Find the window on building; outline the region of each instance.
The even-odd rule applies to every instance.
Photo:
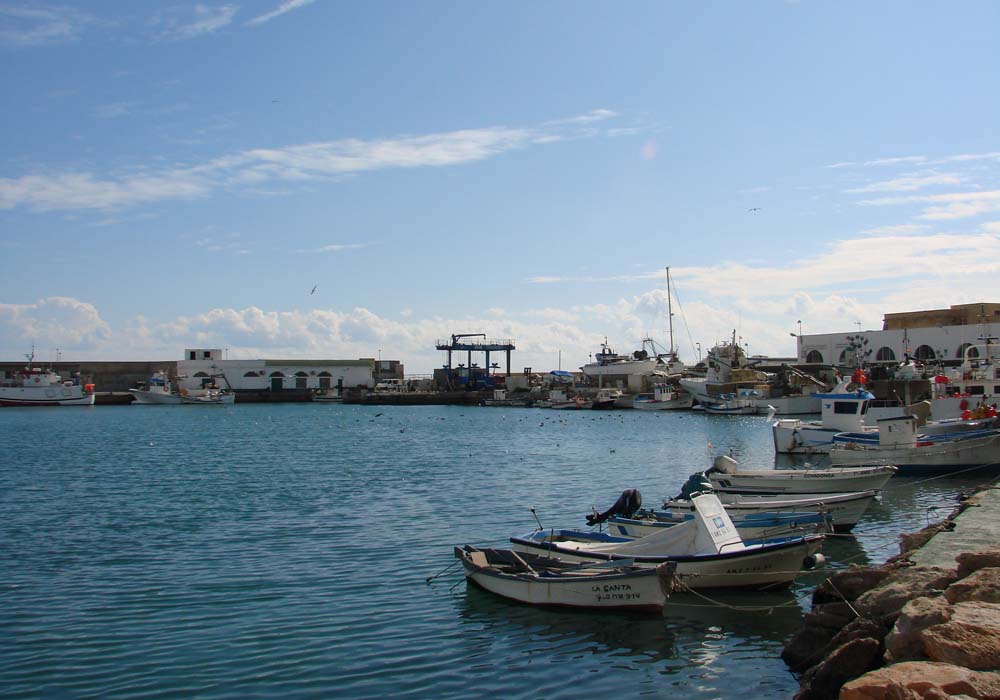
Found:
[[[248,371],[242,376],[247,377],[251,377],[255,378],[258,376],[256,372],[257,371]]]
[[[308,376],[306,372],[302,371],[296,373],[296,389],[303,389],[307,388]]]
[[[323,371],[318,374],[319,380],[319,387],[325,389],[331,387],[331,382],[332,376],[329,372]]]
[[[211,352],[209,351],[203,351],[203,359],[211,359]]]
[[[966,352],[968,352],[968,356],[970,359],[974,358],[978,358],[980,354],[977,348],[970,343],[964,343],[956,350],[955,357],[964,360],[966,357]]]
[[[887,347],[883,347],[878,350],[875,360],[884,362],[895,361],[896,357],[894,352],[891,348]]]
[[[189,360],[197,360],[196,351],[191,350],[193,351],[189,351]]]
[[[816,350],[812,350],[807,354],[805,362],[808,363],[822,364],[824,361],[822,354]]]
[[[916,359],[923,360],[932,360],[936,359],[936,353],[929,345],[920,345],[917,349],[914,355]]]
[[[196,378],[204,378],[209,376],[207,373],[199,371],[193,375]]]
[[[966,387],[965,392],[971,395],[981,395],[985,393],[985,387],[982,385],[971,385]]]

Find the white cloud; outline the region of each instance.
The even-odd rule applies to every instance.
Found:
[[[27,4],[0,3],[0,44],[17,47],[25,47],[64,42],[77,39],[86,27],[93,22],[91,17],[73,8],[61,5]]]
[[[862,165],[867,166],[879,166],[905,164],[923,163],[927,161],[926,156],[908,156],[904,157],[885,158],[867,161]]]
[[[58,348],[65,350],[83,350],[94,347],[100,341],[109,337],[111,330],[93,305],[72,298],[55,296],[42,299],[33,304],[0,304],[0,327],[4,332],[0,334],[7,337],[10,345],[29,345],[36,342],[39,349]]]
[[[229,4],[210,6],[196,3],[193,7],[171,8],[155,15],[148,24],[153,28],[157,39],[163,41],[182,41],[213,33],[231,24],[239,6]]]
[[[874,236],[898,236],[919,234],[929,229],[929,226],[920,224],[902,224],[898,225],[887,225],[863,230],[862,233]]]
[[[950,220],[973,217],[981,214],[1000,210],[1000,190],[994,190],[932,195],[916,195],[901,197],[891,197],[859,201],[862,206],[874,206],[897,205],[915,203],[936,205],[925,208],[918,218],[929,220]]]
[[[885,192],[902,191],[913,191],[931,186],[938,185],[960,184],[961,180],[958,176],[946,174],[935,174],[922,176],[906,176],[884,181],[873,183],[863,187],[845,190],[849,193]]]
[[[35,174],[0,179],[0,210],[23,206],[39,211],[106,209],[167,200],[198,197],[223,188],[243,188],[278,181],[286,184],[316,181],[388,169],[453,166],[481,161],[544,142],[546,136],[571,138],[586,133],[571,125],[528,128],[488,127],[422,135],[371,140],[349,139],[292,145],[281,148],[251,149],[216,158],[203,164],[165,169],[145,168],[118,174],[102,175],[86,172]]]
[[[98,118],[107,119],[115,118],[129,115],[135,107],[136,103],[129,101],[121,101],[97,106],[94,111],[95,114]]]
[[[290,11],[304,7],[312,3],[315,0],[285,0],[279,7],[272,11],[256,17],[247,22],[248,25],[259,25],[267,22]]]
[[[373,243],[353,243],[349,244],[333,244],[327,245],[314,249],[299,249],[295,252],[302,254],[310,254],[332,252],[338,252],[348,250],[362,249],[373,245]]]

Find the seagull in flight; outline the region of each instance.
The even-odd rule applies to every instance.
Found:
[[[315,292],[318,286],[319,285],[314,285],[310,293],[310,295],[313,295]]]
[[[760,207],[755,207],[748,209],[748,212],[755,212],[760,211]]]

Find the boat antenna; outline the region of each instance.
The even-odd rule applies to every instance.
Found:
[[[540,531],[544,530],[544,528],[541,523],[538,517],[534,507],[532,506],[530,510],[532,514],[535,518],[537,523],[538,523],[538,530]]]

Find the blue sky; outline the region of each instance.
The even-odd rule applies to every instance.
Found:
[[[993,300],[1000,259],[1000,56],[994,43],[1000,5],[992,2],[757,2],[345,3],[328,0],[252,0],[225,2],[0,2],[0,73],[5,95],[0,132],[0,358],[17,359],[33,345],[47,359],[179,359],[185,347],[226,347],[229,357],[398,358],[415,374],[443,363],[434,341],[454,333],[479,332],[515,340],[514,368],[576,368],[606,337],[618,351],[634,350],[647,333],[666,345],[666,266],[677,293],[675,340],[685,360],[735,330],[752,353],[792,355],[799,319],[806,334],[880,328],[883,313]]]

